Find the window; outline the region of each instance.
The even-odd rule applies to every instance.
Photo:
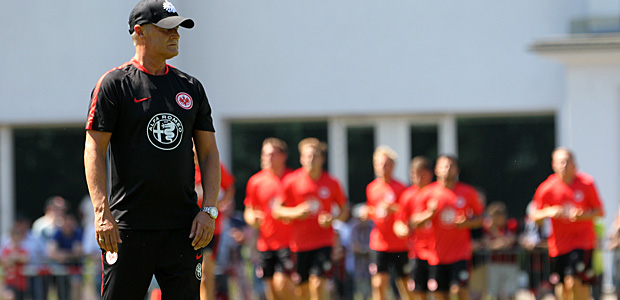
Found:
[[[88,192],[85,177],[83,158],[85,135],[84,128],[40,128],[16,129],[14,133],[15,185],[16,211],[29,217],[33,221],[44,213],[44,204],[47,198],[54,195],[60,195],[71,203],[71,210],[76,213],[81,200]]]
[[[521,217],[525,215],[526,206],[530,202],[537,187],[551,172],[551,153],[555,146],[555,122],[553,116],[541,116],[539,117],[465,118],[458,120],[458,142],[460,171],[460,180],[481,189],[486,195],[487,204],[493,201],[500,201],[504,202],[511,217]]]
[[[366,186],[375,178],[372,159],[374,151],[374,127],[348,127],[347,132],[348,174],[348,193],[350,205],[358,203],[366,203]]]

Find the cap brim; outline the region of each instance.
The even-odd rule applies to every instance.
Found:
[[[159,22],[152,24],[162,28],[167,29],[171,29],[177,27],[177,26],[181,26],[185,28],[193,28],[194,26],[194,22],[192,19],[186,18],[179,16],[171,16],[160,20]]]

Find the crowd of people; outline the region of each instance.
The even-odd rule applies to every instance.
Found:
[[[268,138],[263,142],[260,159],[262,169],[248,180],[243,212],[234,210],[234,176],[223,166],[216,230],[210,244],[202,250],[201,299],[432,299],[450,299],[451,295],[459,299],[513,299],[519,290],[529,290],[534,296],[557,293],[561,299],[586,299],[593,295],[596,300],[601,274],[600,260],[597,267],[597,253],[603,246],[602,232],[597,233],[595,220],[604,213],[592,178],[577,170],[573,155],[568,149],[558,148],[552,154],[552,175],[539,186],[523,221],[508,217],[505,204],[498,200],[487,204],[483,192],[458,180],[458,159],[441,155],[434,164],[425,157],[415,157],[410,161],[410,187],[392,177],[398,155],[387,146],[378,146],[372,158],[376,178],[366,186],[367,201],[348,207],[348,201],[337,179],[323,169],[328,145],[314,138],[306,138],[298,144],[301,168],[293,170],[286,165],[288,146],[278,138]],[[1,299],[46,299],[51,295],[57,299],[100,299],[102,279],[102,252],[96,238],[91,200],[85,196],[75,215],[61,196],[52,196],[46,202],[44,215],[32,222],[18,215],[9,236],[3,238],[0,247],[3,282]],[[153,279],[145,299],[162,299],[157,281]],[[199,204],[202,197],[200,171],[196,166],[195,179]],[[613,230],[610,248],[617,248],[618,232]]]

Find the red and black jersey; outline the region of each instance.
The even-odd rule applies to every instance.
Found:
[[[197,197],[194,188],[193,130],[214,131],[211,110],[204,88],[197,79],[167,64],[166,74],[158,76],[151,74],[133,58],[131,61],[107,72],[99,80],[92,93],[86,129],[112,133],[109,150],[110,170],[110,205],[113,214],[121,229],[164,229],[189,228],[198,210],[196,203]]]

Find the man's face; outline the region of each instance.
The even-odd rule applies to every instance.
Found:
[[[283,167],[286,161],[287,157],[286,153],[277,148],[270,144],[265,144],[262,149],[261,154],[261,168],[264,169],[276,168]]]
[[[301,149],[300,158],[300,163],[304,169],[318,169],[322,167],[323,162],[323,158],[320,152],[314,146],[310,145],[306,145]]]
[[[376,177],[381,178],[392,175],[394,164],[393,160],[392,160],[384,154],[381,153],[376,155],[373,158],[373,164],[374,172]]]
[[[174,57],[178,55],[178,45],[180,37],[177,27],[170,29],[161,28],[151,24],[143,24],[144,34],[147,52],[152,55],[158,56],[166,60]]]
[[[452,159],[446,157],[442,157],[437,160],[437,163],[435,169],[435,174],[438,179],[442,179],[455,180],[458,175],[459,170],[457,166]]]
[[[559,151],[554,152],[552,158],[552,168],[554,173],[562,177],[565,176],[573,176],[576,172],[576,167],[573,159],[570,154],[566,151],[562,150],[557,150]]]
[[[419,186],[425,186],[429,184],[432,180],[432,175],[431,171],[423,168],[418,168],[420,169],[412,169],[410,172],[410,180],[412,184],[412,185]]]

